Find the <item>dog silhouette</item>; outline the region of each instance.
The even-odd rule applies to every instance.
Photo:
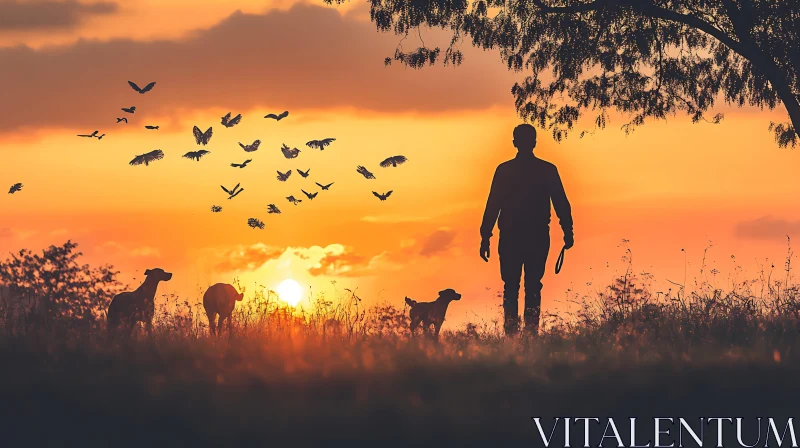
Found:
[[[447,308],[451,301],[461,299],[461,295],[452,289],[446,289],[439,292],[439,296],[435,301],[421,303],[407,297],[405,297],[405,301],[410,307],[410,330],[412,335],[421,322],[425,333],[432,324],[434,327],[434,338],[438,340],[439,332],[444,321]]]
[[[219,331],[223,325],[223,321],[227,318],[229,335],[232,331],[231,315],[235,307],[235,303],[243,299],[244,293],[239,293],[232,285],[223,283],[217,283],[208,288],[203,297],[203,305],[209,320],[209,328],[212,335],[219,335]],[[215,322],[218,315],[218,323]]]
[[[122,326],[129,335],[138,321],[146,325],[148,334],[152,334],[152,320],[155,312],[154,299],[158,284],[162,281],[169,281],[172,277],[172,273],[167,272],[160,268],[145,270],[145,279],[141,286],[132,292],[122,292],[113,298],[107,310],[107,318],[109,330],[117,330]]]

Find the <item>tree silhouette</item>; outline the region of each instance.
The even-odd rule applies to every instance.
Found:
[[[720,97],[728,104],[773,109],[782,105],[789,115],[788,123],[769,123],[779,147],[797,146],[800,116],[800,4],[796,1],[772,0],[369,0],[371,18],[380,31],[393,31],[403,37],[393,56],[385,60],[387,65],[396,60],[414,69],[437,63],[459,65],[464,58],[458,46],[465,40],[482,49],[498,49],[509,70],[529,72],[526,78],[512,87],[518,112],[524,118],[552,131],[555,140],[562,140],[586,112],[594,114],[594,129],[606,127],[611,109],[627,114],[631,119],[621,127],[627,133],[648,119],[662,119],[680,112],[690,115],[694,123],[703,120],[717,122],[723,118],[719,113],[709,120],[706,115]],[[443,55],[439,48],[427,48],[422,37],[422,30],[428,27],[444,29],[452,36]],[[410,52],[403,51],[402,42],[414,34],[418,34],[423,45]],[[346,0],[325,0],[329,3],[342,3]]]
[[[90,322],[96,320],[116,293],[121,285],[117,278],[118,273],[109,265],[93,268],[85,264],[79,264],[78,260],[83,254],[75,250],[78,244],[68,241],[60,246],[51,245],[38,255],[27,249],[23,249],[0,263],[0,283],[8,292],[11,302],[27,307],[29,311],[44,318],[70,318],[79,321]]]

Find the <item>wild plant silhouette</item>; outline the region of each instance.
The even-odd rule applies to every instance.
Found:
[[[740,270],[723,280],[715,270],[702,266],[694,281],[665,290],[655,288],[652,274],[636,272],[629,249],[625,251],[623,270],[605,286],[588,287],[585,293],[570,292],[557,314],[545,314],[538,337],[504,338],[501,319],[478,319],[459,328],[442,329],[439,342],[409,336],[409,311],[400,296],[376,304],[363,299],[357,290],[341,289],[336,283],[310,297],[310,303],[293,309],[263,286],[232,283],[236,290],[248,292],[232,313],[230,334],[211,338],[202,298],[205,287],[192,296],[158,295],[152,334],[137,330],[131,339],[113,339],[107,334],[101,308],[119,286],[113,269],[83,266],[72,242],[35,254],[25,250],[2,263],[3,299],[0,303],[0,387],[4,405],[0,409],[4,441],[12,446],[60,445],[99,446],[253,445],[260,442],[284,446],[309,446],[334,441],[355,445],[405,446],[423,439],[426,445],[484,446],[488,443],[537,443],[530,416],[599,415],[627,419],[635,408],[637,417],[660,416],[794,416],[800,392],[794,385],[800,370],[800,290],[791,273],[791,252],[783,269],[766,270],[748,279]],[[61,318],[56,322],[36,318],[45,307]],[[49,305],[19,306],[9,297],[30,297],[30,302]],[[465,295],[457,306],[472,308],[479,298]],[[53,333],[53,325],[71,324],[69,331]],[[52,278],[68,279],[62,286]]]

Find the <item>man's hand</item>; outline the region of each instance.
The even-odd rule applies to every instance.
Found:
[[[481,242],[480,251],[480,255],[483,260],[487,262],[489,261],[490,253],[490,247],[489,240],[482,240]]]
[[[574,236],[571,234],[565,234],[564,237],[564,245],[565,249],[569,249],[573,247],[574,245]]]

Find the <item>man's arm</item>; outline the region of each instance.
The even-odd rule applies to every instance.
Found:
[[[571,207],[566,195],[562,182],[557,170],[555,168],[550,191],[551,189],[551,198],[555,212],[559,220],[560,225],[564,234],[564,242],[568,249],[574,244],[573,227],[573,222],[571,212]]]
[[[480,228],[480,232],[482,240],[488,240],[492,235],[493,230],[500,212],[500,200],[501,196],[500,192],[501,186],[501,182],[498,168],[495,173],[492,182],[483,217],[482,224]]]

